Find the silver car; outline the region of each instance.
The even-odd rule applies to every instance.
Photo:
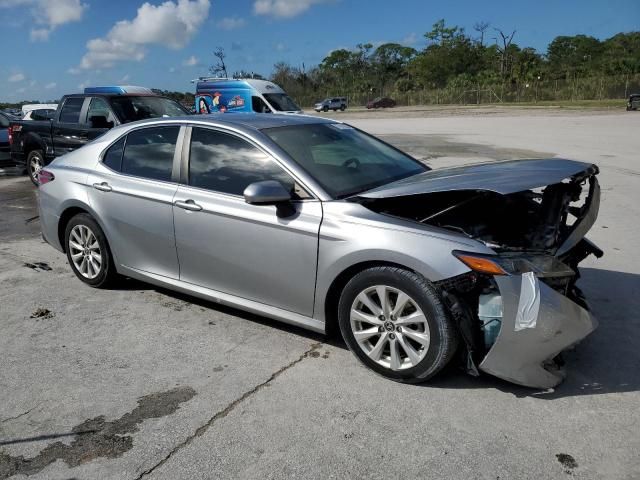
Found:
[[[123,275],[323,333],[338,328],[348,346],[364,364],[383,376],[402,382],[425,382],[454,359],[472,374],[487,373],[525,386],[549,388],[564,378],[557,356],[595,330],[596,324],[577,286],[578,263],[591,253],[599,257],[603,253],[583,236],[596,220],[599,203],[598,169],[593,165],[561,159],[517,161],[432,170],[401,151],[347,124],[307,116],[228,115],[145,120],[116,127],[83,148],[57,159],[40,174],[39,208],[44,240],[66,254],[76,277],[93,287],[106,287]]]

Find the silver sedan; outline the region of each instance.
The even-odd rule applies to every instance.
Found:
[[[95,288],[111,285],[123,275],[324,333],[338,328],[351,351],[373,371],[400,382],[425,382],[454,359],[475,376],[482,371],[522,385],[545,388],[558,384],[564,376],[557,355],[595,330],[596,324],[576,284],[579,262],[589,255],[603,253],[584,237],[598,215],[599,191],[595,165],[560,159],[518,161],[433,170],[399,150],[349,125],[324,119],[296,116],[230,114],[150,120],[119,126],[79,150],[59,158],[40,173],[39,206],[44,240],[66,254],[76,277]]]

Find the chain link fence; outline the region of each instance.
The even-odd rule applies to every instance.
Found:
[[[605,76],[556,80],[552,79],[537,78],[529,81],[500,84],[465,84],[436,89],[427,88],[402,92],[389,88],[382,91],[347,92],[329,91],[323,96],[310,92],[301,92],[293,94],[298,104],[308,108],[324,98],[335,96],[343,96],[348,98],[349,106],[365,106],[368,101],[380,96],[392,97],[399,106],[451,104],[465,105],[480,104],[556,102],[576,102],[588,100],[623,100],[633,93],[640,93],[640,75],[614,76]]]

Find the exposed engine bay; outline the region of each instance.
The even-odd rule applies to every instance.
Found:
[[[367,198],[361,201],[364,206],[379,213],[391,215],[458,232],[482,242],[497,251],[522,251],[555,254],[584,219],[596,197],[600,197],[595,167],[565,181],[540,188],[505,194],[489,190],[459,190],[439,191],[413,195],[371,199]]]

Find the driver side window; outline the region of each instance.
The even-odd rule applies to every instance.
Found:
[[[93,128],[112,128],[114,125],[114,117],[106,101],[101,98],[95,97],[91,99],[91,101],[87,113],[87,123]]]
[[[308,194],[296,184],[293,178],[278,165],[274,161],[271,157],[249,143],[236,136],[209,129],[194,127],[192,131],[191,140],[189,170],[189,185],[217,192],[241,196],[248,185],[255,182],[267,180],[277,180],[292,193],[293,198],[309,198]]]

